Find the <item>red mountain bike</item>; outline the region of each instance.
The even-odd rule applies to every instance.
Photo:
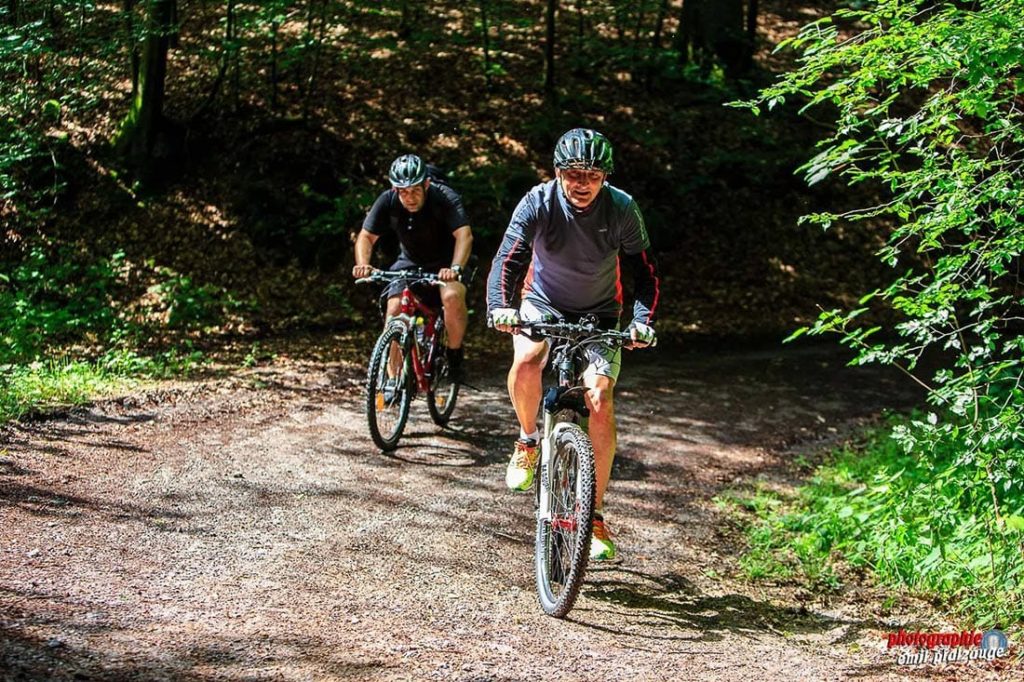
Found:
[[[384,452],[395,450],[406,424],[412,399],[418,393],[425,394],[431,419],[441,427],[447,424],[454,410],[460,387],[453,377],[447,358],[447,336],[442,312],[425,304],[410,288],[416,284],[443,285],[436,274],[418,270],[387,271],[375,270],[369,277],[358,279],[357,283],[374,282],[388,284],[395,281],[404,281],[405,286],[401,294],[401,313],[389,321],[374,345],[368,368],[366,411],[370,433],[375,444]]]

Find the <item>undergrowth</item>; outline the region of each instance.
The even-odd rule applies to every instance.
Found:
[[[801,582],[818,591],[832,591],[863,575],[884,586],[905,588],[936,601],[973,626],[1003,627],[1024,622],[1024,500],[1013,486],[997,492],[986,486],[964,486],[947,474],[961,465],[961,455],[954,446],[920,455],[892,438],[892,428],[879,428],[868,433],[863,440],[834,451],[801,487],[790,493],[761,487],[743,491],[731,491],[717,498],[721,506],[737,506],[749,512],[747,530],[748,550],[739,562],[749,579]]]

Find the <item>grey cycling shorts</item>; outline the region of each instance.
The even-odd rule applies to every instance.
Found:
[[[584,377],[592,374],[608,377],[616,382],[621,368],[621,347],[612,348],[604,344],[599,343],[588,346],[586,350],[588,365],[584,372]],[[525,299],[520,306],[520,318],[524,321],[549,321],[566,320],[564,315],[552,308]],[[518,350],[528,344],[536,344],[537,341],[524,334],[513,335],[513,346]],[[550,350],[550,341],[544,340],[548,350]],[[571,322],[576,320],[567,320]]]

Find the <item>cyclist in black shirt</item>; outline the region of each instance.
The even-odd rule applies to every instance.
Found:
[[[452,189],[441,183],[432,183],[428,176],[426,164],[417,155],[407,154],[397,158],[391,165],[389,178],[392,188],[383,192],[370,209],[355,242],[355,265],[352,272],[354,278],[368,277],[374,268],[369,264],[374,244],[386,230],[395,231],[402,249],[398,260],[390,266],[390,270],[418,268],[437,272],[444,285],[439,289],[433,286],[417,289],[417,295],[434,305],[443,306],[450,365],[456,377],[460,375],[463,355],[462,344],[467,325],[466,287],[458,280],[470,256],[473,237],[460,196]],[[400,313],[400,294],[406,283],[398,280],[386,289],[388,318]]]

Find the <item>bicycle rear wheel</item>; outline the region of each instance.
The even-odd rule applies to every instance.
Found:
[[[539,600],[544,613],[559,618],[564,617],[572,608],[580,590],[589,557],[596,489],[593,450],[589,437],[580,427],[574,425],[561,429],[556,437],[550,464],[550,519],[544,519],[543,510],[538,510],[535,550],[535,572]]]
[[[436,345],[432,369],[431,383],[427,395],[428,410],[433,421],[440,426],[446,426],[452,415],[459,394],[460,384],[453,380],[447,356],[447,333],[443,326],[435,340]]]
[[[410,340],[403,325],[397,323],[388,326],[378,339],[372,352],[368,370],[366,401],[366,412],[370,434],[375,444],[385,452],[395,450],[407,420],[412,397],[411,382]],[[401,360],[395,377],[388,376],[389,360],[393,344],[398,346]]]

